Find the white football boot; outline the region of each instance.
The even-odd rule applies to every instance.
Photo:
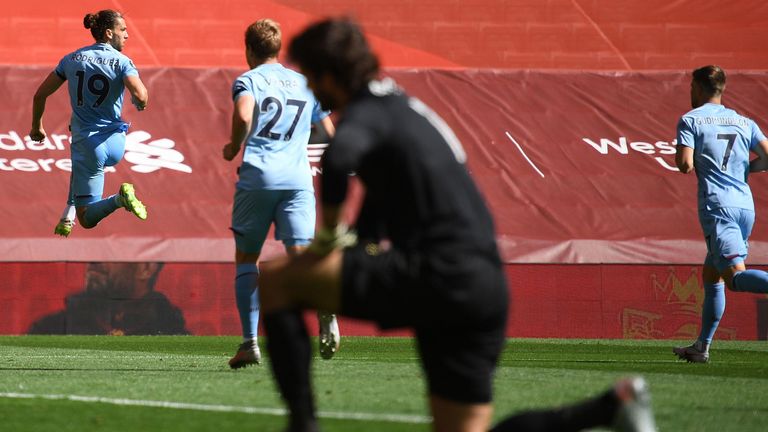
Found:
[[[649,388],[647,382],[641,377],[619,379],[614,386],[614,391],[621,404],[615,421],[614,428],[616,431],[627,432],[656,432],[657,430],[651,404],[651,397]]]
[[[678,356],[679,359],[684,360],[690,363],[707,363],[709,360],[709,353],[707,348],[703,347],[703,342],[697,341],[690,346],[676,347],[673,348],[673,353]]]
[[[317,313],[319,328],[319,348],[320,354],[323,359],[328,360],[332,358],[339,347],[340,343],[340,333],[336,315],[319,311]]]

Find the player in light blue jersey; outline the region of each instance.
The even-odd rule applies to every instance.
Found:
[[[676,165],[683,174],[695,170],[698,180],[698,202],[699,218],[708,251],[703,267],[702,277],[705,293],[703,304],[701,333],[694,345],[674,348],[673,352],[681,359],[691,362],[703,363],[709,361],[709,347],[725,308],[725,287],[733,291],[768,293],[768,273],[757,270],[747,270],[744,263],[748,250],[748,239],[753,227],[755,216],[752,194],[747,181],[749,173],[768,170],[768,141],[755,122],[722,105],[721,100],[726,84],[725,72],[719,66],[709,65],[693,71],[691,85],[691,102],[693,109],[681,117],[677,127],[677,144]],[[758,156],[750,162],[750,153]]]
[[[93,228],[103,219],[121,206],[143,220],[148,216],[145,206],[136,198],[133,185],[126,183],[121,184],[118,194],[102,199],[104,184],[104,167],[116,165],[123,156],[125,145],[125,134],[129,125],[121,119],[124,89],[128,88],[133,103],[140,112],[147,107],[148,94],[132,61],[121,52],[128,37],[125,21],[119,11],[103,10],[95,14],[86,14],[83,25],[90,30],[96,42],[66,55],[39,87],[33,99],[33,111],[30,138],[41,142],[47,137],[42,122],[47,98],[67,82],[72,110],[70,125],[72,137],[71,152],[72,166],[67,207],[54,232],[65,237],[69,235],[74,225],[74,212],[83,228]]]
[[[245,33],[246,57],[250,70],[236,79],[232,88],[234,104],[231,141],[223,147],[223,157],[230,162],[236,157],[244,143],[243,162],[240,167],[233,208],[232,225],[236,247],[236,275],[235,282],[236,302],[242,326],[243,342],[229,362],[230,367],[237,368],[260,363],[260,352],[257,342],[259,311],[258,286],[258,262],[261,250],[271,225],[275,223],[275,238],[282,241],[288,254],[293,256],[302,252],[314,237],[315,223],[315,200],[307,149],[312,124],[322,128],[331,136],[334,131],[333,124],[316,100],[302,75],[281,65],[277,59],[281,46],[280,26],[272,20],[262,19],[249,26]],[[335,315],[318,313],[320,328],[320,351],[324,359],[331,358],[339,346],[339,331]]]

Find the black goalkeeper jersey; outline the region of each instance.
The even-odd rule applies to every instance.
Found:
[[[465,153],[454,134],[442,119],[421,102],[403,93],[389,80],[373,82],[347,106],[333,138],[323,157],[322,201],[326,204],[337,205],[343,202],[347,194],[348,174],[355,172],[365,186],[366,193],[356,225],[362,238],[389,239],[394,247],[408,253],[448,256],[480,255],[499,261],[492,218],[464,163]]]

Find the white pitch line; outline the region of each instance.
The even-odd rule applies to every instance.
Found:
[[[505,131],[505,132],[507,136],[517,147],[521,153],[531,166],[537,171],[539,175],[543,178],[545,177],[544,175],[530,159],[523,150],[519,143],[514,139],[508,131]]]
[[[29,399],[65,400],[69,401],[110,404],[115,405],[178,409],[219,412],[236,412],[277,416],[283,416],[287,414],[286,410],[282,408],[250,407],[222,405],[214,405],[164,401],[122,399],[93,396],[88,396],[52,394],[5,393],[0,391],[0,398]],[[329,418],[347,420],[383,421],[401,423],[416,424],[431,423],[431,417],[403,414],[342,412],[330,411],[326,412],[320,411],[317,415],[322,418]]]

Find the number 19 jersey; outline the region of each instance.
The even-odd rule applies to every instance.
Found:
[[[720,104],[708,103],[690,111],[681,117],[677,127],[677,137],[678,145],[686,146],[694,149],[694,165],[698,181],[698,207],[700,212],[729,207],[755,210],[750,188],[747,183],[749,171],[750,151],[761,141],[766,139],[755,122]]]
[[[246,95],[254,98],[255,102],[251,129],[246,140],[242,164],[239,171],[238,188],[246,190],[313,190],[312,177],[307,151],[307,147],[312,124],[325,118],[329,113],[322,111],[312,92],[308,87],[304,76],[277,63],[267,63],[256,67],[237,78],[232,87],[234,101]]]
[[[72,110],[71,129],[73,142],[91,135],[104,132],[108,133],[122,129],[127,129],[127,125],[121,118],[124,89],[123,79],[128,76],[138,76],[138,72],[131,60],[108,44],[98,43],[78,49],[62,58],[54,71],[60,78],[67,80]]]

